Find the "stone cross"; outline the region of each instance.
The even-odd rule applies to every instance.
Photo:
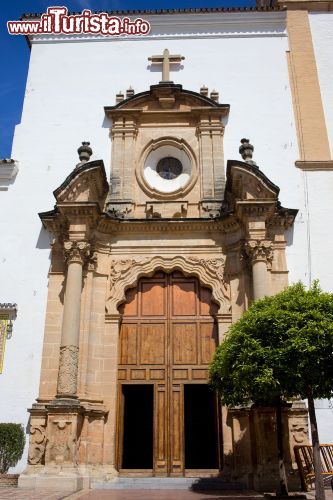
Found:
[[[181,61],[185,59],[185,57],[180,55],[170,55],[169,50],[165,49],[162,55],[154,55],[148,58],[148,60],[152,62],[152,64],[158,64],[162,63],[162,82],[169,82],[170,80],[170,64],[176,63],[180,63]]]

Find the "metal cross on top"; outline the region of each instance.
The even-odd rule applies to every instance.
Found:
[[[154,55],[148,58],[148,60],[152,62],[152,64],[158,64],[162,63],[162,82],[169,82],[170,80],[170,64],[176,63],[180,63],[181,61],[185,59],[185,57],[180,55],[170,55],[169,50],[165,49],[163,53],[163,55]]]

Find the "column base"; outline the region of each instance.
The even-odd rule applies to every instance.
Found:
[[[80,466],[71,467],[61,466],[28,466],[26,470],[20,476],[18,482],[19,487],[27,489],[41,489],[74,492],[83,489],[90,489],[92,481],[100,481],[111,480],[117,476],[118,472],[111,467],[101,465],[92,467]]]
[[[70,397],[58,396],[57,394],[56,398],[51,401],[50,400],[49,406],[64,407],[80,407],[80,402],[78,398],[76,397]]]

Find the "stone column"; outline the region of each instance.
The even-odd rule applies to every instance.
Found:
[[[253,283],[253,299],[257,300],[271,294],[267,265],[272,262],[272,242],[265,240],[248,240],[245,245],[245,251],[251,260]]]
[[[68,265],[65,294],[60,351],[59,370],[58,374],[57,393],[57,398],[66,399],[77,399],[77,382],[79,351],[80,319],[82,282],[82,270],[85,258],[89,255],[90,245],[84,241],[65,241],[64,246],[66,260]]]

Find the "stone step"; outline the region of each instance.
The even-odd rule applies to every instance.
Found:
[[[91,482],[91,489],[136,489],[159,490],[164,489],[187,490],[225,490],[240,491],[245,489],[244,483],[236,482],[228,482],[220,478],[197,478],[181,478],[159,477],[118,477],[108,481],[100,481],[96,480]],[[244,495],[241,496],[244,500]]]

